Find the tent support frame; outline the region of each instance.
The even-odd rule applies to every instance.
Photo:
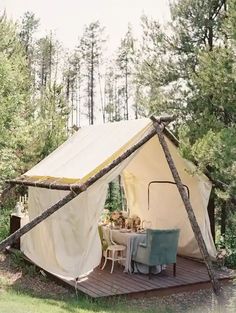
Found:
[[[62,199],[49,208],[25,225],[9,236],[0,243],[0,252],[5,249],[22,236],[28,232],[40,223],[57,211],[66,204],[72,200],[80,194],[85,191],[98,180],[126,159],[136,151],[153,137],[156,135],[155,129],[152,129],[146,136],[126,151],[107,166],[101,170],[95,175],[87,180],[85,183],[81,184],[66,185],[66,189],[71,191]],[[16,185],[32,186],[29,182],[16,179],[14,182],[10,183]],[[36,182],[33,186],[43,188],[49,189],[53,189],[53,184],[39,184]]]
[[[155,117],[151,117],[152,122],[153,120],[153,125],[155,129],[169,167],[177,187],[183,202],[188,215],[189,220],[194,234],[204,261],[207,268],[208,272],[215,294],[218,295],[220,294],[220,285],[215,275],[211,260],[204,240],[199,226],[187,193],[183,183],[182,182],[172,157],[163,133],[162,127],[158,122]]]
[[[5,239],[0,244],[0,252],[9,246],[18,239],[61,208],[80,194],[85,191],[98,180],[126,159],[157,134],[168,164],[173,176],[186,209],[192,228],[207,268],[210,279],[215,293],[220,294],[220,286],[218,281],[215,276],[211,261],[203,238],[192,207],[187,195],[172,158],[163,134],[166,125],[175,119],[172,117],[166,117],[157,119],[153,117],[150,118],[153,122],[154,129],[141,140],[117,158],[110,164],[104,168],[95,175],[82,184],[77,184],[66,186],[66,190],[70,189],[71,191],[62,199],[49,208],[18,230]],[[41,184],[29,182],[20,179],[9,182],[13,185],[19,184],[26,186],[32,186],[50,189],[54,189],[52,184]]]

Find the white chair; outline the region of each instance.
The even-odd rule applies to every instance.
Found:
[[[102,269],[102,270],[104,269],[107,263],[107,260],[111,260],[112,262],[111,273],[113,272],[114,266],[114,262],[116,261],[120,261],[125,260],[125,258],[123,254],[124,250],[125,252],[126,246],[115,243],[112,239],[112,233],[108,227],[105,231],[104,229],[104,239],[107,241],[108,245],[107,249],[103,252],[105,259]]]

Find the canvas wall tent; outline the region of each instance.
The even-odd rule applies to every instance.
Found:
[[[148,209],[148,184],[152,181],[174,181],[169,169],[157,136],[154,136],[138,150],[97,181],[84,192],[79,195],[59,210],[22,237],[22,250],[29,258],[41,267],[50,272],[60,276],[73,278],[81,276],[94,268],[100,263],[101,255],[101,248],[97,228],[97,224],[105,202],[108,184],[112,180],[118,175],[122,175],[130,214],[137,214],[143,219],[152,221],[152,228],[180,228],[181,232],[179,246],[179,253],[183,255],[201,258],[198,246],[191,227],[182,201],[175,185],[166,183],[160,184],[153,184],[150,188],[150,204]],[[55,151],[24,175],[26,181],[57,184],[69,184],[82,183],[108,165],[125,151],[147,135],[153,128],[152,122],[148,119],[125,121],[97,126],[91,126],[82,128]],[[190,193],[190,199],[209,253],[213,258],[215,254],[215,247],[211,235],[207,207],[211,186],[210,181],[203,175],[192,174],[194,166],[180,156],[176,147],[170,140],[166,138],[170,150],[183,183],[188,186]],[[29,216],[31,220],[66,195],[69,191],[29,187]]]

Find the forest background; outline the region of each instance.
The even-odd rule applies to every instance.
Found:
[[[5,180],[22,174],[50,153],[82,125],[140,118],[155,115],[174,114],[177,118],[171,129],[180,141],[180,149],[183,156],[195,162],[200,170],[208,174],[214,183],[209,214],[215,216],[215,225],[211,226],[216,232],[216,242],[219,247],[225,247],[230,255],[228,259],[228,265],[236,265],[236,135],[236,0],[178,0],[170,3],[171,20],[164,25],[145,15],[141,15],[142,36],[136,39],[133,34],[132,25],[128,26],[127,31],[113,55],[108,57],[106,52],[107,36],[105,27],[98,21],[91,21],[79,35],[78,42],[74,49],[68,52],[51,32],[40,38],[35,35],[41,21],[31,12],[26,12],[18,22],[12,22],[3,11],[0,20],[0,185],[3,190]],[[119,186],[110,184],[107,205],[112,209],[117,208],[122,200]],[[2,238],[8,234],[10,205],[2,203],[0,222]]]

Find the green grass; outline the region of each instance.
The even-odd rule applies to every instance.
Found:
[[[43,298],[36,297],[32,295],[25,293],[18,292],[11,290],[0,290],[0,312],[3,313],[88,313],[93,312],[106,313],[110,312],[119,313],[129,313],[142,312],[149,313],[153,312],[158,313],[170,313],[174,312],[174,311],[163,308],[158,309],[157,307],[150,308],[144,308],[130,307],[128,299],[127,301],[117,299],[93,301],[83,296],[70,296],[64,299],[58,300]]]
[[[81,294],[69,291],[56,285],[38,273],[34,266],[25,264],[21,252],[16,252],[10,255],[2,256],[0,280],[0,313],[90,313],[94,312],[107,313],[111,312],[118,313],[155,313],[172,313],[176,311],[158,303],[158,309],[155,303],[147,303],[142,297],[138,303],[136,299],[129,300],[123,297],[117,297],[110,299],[102,299],[94,300]],[[13,277],[7,275],[12,273]],[[18,278],[14,276],[19,274]]]

